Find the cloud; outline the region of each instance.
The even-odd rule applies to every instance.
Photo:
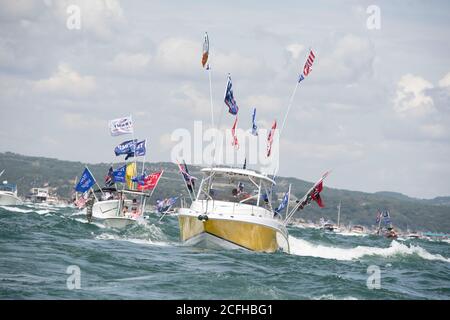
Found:
[[[315,78],[319,81],[346,83],[353,83],[366,78],[370,78],[373,74],[373,64],[375,57],[375,51],[371,42],[368,38],[362,38],[352,34],[348,34],[338,39],[335,43],[323,48],[322,50],[315,51],[316,57],[316,61],[312,69],[316,69]]]
[[[439,87],[447,89],[449,92],[450,94],[450,73],[449,71],[439,82]]]
[[[292,59],[296,60],[300,58],[300,54],[304,51],[304,45],[297,43],[292,43],[287,46],[286,49],[290,55]]]
[[[282,101],[280,98],[265,94],[260,94],[262,95],[251,95],[244,99],[244,105],[249,108],[253,108],[255,107],[257,108],[257,112],[261,111],[264,112],[271,112],[271,115],[272,114],[276,111],[281,109],[282,105]]]
[[[154,66],[164,72],[172,75],[183,76],[191,79],[196,78],[200,75],[199,70],[201,70],[201,56],[202,48],[200,42],[195,42],[191,40],[183,38],[168,38],[159,43],[156,52],[154,62]],[[261,72],[270,70],[261,60],[256,57],[250,57],[239,54],[236,51],[228,52],[215,51],[211,49],[209,61],[211,64],[213,72],[217,74],[224,74],[236,72],[243,74],[261,74]]]
[[[94,91],[96,87],[95,77],[89,76],[82,76],[70,67],[69,65],[63,63],[58,65],[58,69],[49,79],[42,79],[34,82],[34,91],[42,93],[47,93],[66,94],[72,96],[86,95]]]
[[[106,40],[114,37],[124,21],[123,10],[118,0],[60,0],[49,3],[49,5],[53,10],[53,12],[57,19],[65,26],[68,17],[67,8],[72,5],[77,5],[80,9],[81,30],[84,31],[90,32],[99,38]]]
[[[423,116],[435,111],[432,97],[426,94],[426,90],[433,88],[432,84],[421,77],[410,74],[402,76],[397,85],[396,96],[394,100],[394,111],[401,115]]]
[[[142,53],[118,53],[114,58],[110,64],[113,70],[117,71],[124,74],[134,74],[141,73],[145,72],[146,67],[149,65],[151,58],[150,54]]]
[[[171,93],[171,102],[178,107],[183,113],[188,112],[194,114],[198,116],[206,116],[210,114],[210,100],[208,96],[198,91],[193,84],[189,83],[185,83],[179,89],[175,90]]]

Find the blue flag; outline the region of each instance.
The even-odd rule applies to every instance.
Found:
[[[226,91],[224,100],[225,104],[229,107],[229,113],[235,115],[237,114],[239,109],[233,95],[232,84],[230,75],[228,75],[228,79]]]
[[[286,192],[283,198],[281,203],[280,203],[278,207],[275,211],[276,216],[278,214],[287,206],[289,197],[289,192]]]
[[[125,156],[125,160],[126,160],[131,157],[138,156],[144,156],[146,153],[146,140],[144,140],[139,142],[138,143],[136,139],[136,142],[134,146],[133,145],[133,149],[128,152],[126,158]]]
[[[256,121],[256,108],[254,108],[252,119],[252,135],[257,136],[258,136]]]
[[[75,190],[81,193],[83,193],[89,190],[95,183],[95,179],[87,168],[86,167],[78,183],[75,188]]]
[[[126,165],[123,166],[113,171],[113,173],[114,181],[117,182],[125,183],[126,182],[125,178],[126,172]]]
[[[116,156],[123,155],[127,155],[127,158],[130,153],[134,154],[135,148],[137,141],[137,139],[133,139],[135,140],[131,140],[125,141],[116,147],[114,151]]]

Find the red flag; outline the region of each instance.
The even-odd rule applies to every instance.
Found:
[[[238,140],[236,133],[237,118],[237,116],[236,115],[235,121],[231,130],[233,139],[232,141],[232,145],[237,149],[239,149],[239,145]]]
[[[163,171],[159,172],[158,172],[150,174],[146,177],[144,179],[144,185],[142,185],[138,184],[138,190],[142,191],[145,190],[151,190],[155,188],[158,183]]]
[[[274,135],[277,124],[276,120],[275,120],[269,133],[268,138],[267,153],[267,157],[269,157],[271,153],[271,151],[273,140]]]
[[[321,180],[314,188],[311,193],[311,198],[315,201],[316,201],[320,208],[321,206],[321,208],[325,207],[320,196],[320,192],[322,191],[323,187],[323,180]]]

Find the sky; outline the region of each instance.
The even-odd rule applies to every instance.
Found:
[[[279,145],[280,175],[315,181],[327,170],[333,170],[325,184],[331,187],[369,192],[392,191],[421,198],[450,195],[450,3],[446,1],[238,1],[215,1],[23,0],[14,1],[0,0],[0,152],[10,151],[22,154],[94,163],[116,161],[112,149],[125,138],[109,136],[108,120],[133,114],[136,137],[149,139],[147,161],[171,161],[171,134],[177,129],[193,130],[195,121],[202,121],[206,127],[211,121],[208,74],[200,65],[204,31],[209,33],[214,118],[220,121],[220,128],[231,128],[233,122],[222,99],[228,73],[232,74],[234,95],[239,107],[239,127],[250,128],[253,107],[257,108],[259,128],[269,128],[275,118],[280,123],[284,116],[289,100],[311,47],[316,57],[311,73],[298,87]],[[72,4],[80,8],[80,29],[67,28],[67,23],[73,12],[68,9]],[[372,4],[379,9],[379,28],[369,28],[367,20],[373,18]]]

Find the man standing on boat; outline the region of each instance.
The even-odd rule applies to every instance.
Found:
[[[86,204],[86,216],[89,223],[92,221],[92,210],[95,200],[94,195],[95,194],[91,193],[90,194],[85,204]]]

